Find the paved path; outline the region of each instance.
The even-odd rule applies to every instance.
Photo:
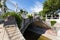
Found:
[[[52,40],[60,40],[60,37],[56,35],[56,33],[52,30],[47,30],[45,34],[41,34],[44,36]]]
[[[16,28],[14,25],[14,27],[10,25],[9,26],[11,27],[6,27],[6,28],[2,26],[5,24],[0,24],[0,40],[25,40],[22,34],[19,30],[17,26]],[[7,31],[8,31],[8,32],[7,33]]]
[[[25,40],[23,36],[19,30],[17,26],[13,25],[7,25],[6,27],[5,25],[5,30],[6,30],[8,35],[10,39],[11,40]],[[8,28],[8,26],[9,26],[9,27]]]
[[[9,39],[4,27],[3,28],[3,24],[0,24],[0,40],[9,40]]]

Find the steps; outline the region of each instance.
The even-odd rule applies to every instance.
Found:
[[[4,26],[3,28],[3,24],[0,24],[0,40],[9,40],[9,38],[6,32]]]
[[[0,40],[4,39],[3,38],[4,31],[3,28],[3,24],[0,24]]]
[[[11,25],[5,27],[5,28],[9,36],[10,40],[25,40],[19,30],[17,26],[16,28],[15,25],[9,26]]]

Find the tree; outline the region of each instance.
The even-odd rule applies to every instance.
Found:
[[[60,9],[60,0],[46,0],[43,5],[43,10],[46,14],[50,13],[54,13],[56,10]]]
[[[2,6],[0,2],[0,4],[0,9]]]
[[[20,11],[20,14],[24,14],[22,13],[24,12],[22,8]]]
[[[31,19],[34,17],[32,15],[28,15],[28,18]]]
[[[19,13],[20,14],[27,14],[28,12],[22,9],[21,9]]]
[[[45,12],[44,11],[40,11],[39,14],[41,16],[45,16]]]
[[[30,21],[30,23],[33,19],[32,13],[31,15],[28,15],[28,17]]]

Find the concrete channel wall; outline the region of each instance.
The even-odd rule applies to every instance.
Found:
[[[25,39],[19,29],[14,18],[12,17],[8,17],[6,20],[0,23],[0,40],[25,40]],[[13,19],[12,20],[12,18],[13,18]]]

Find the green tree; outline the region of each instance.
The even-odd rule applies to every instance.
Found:
[[[32,15],[28,15],[28,18],[31,19],[34,17]]]
[[[30,23],[33,19],[32,13],[31,15],[28,15],[28,17],[30,21]]]
[[[60,0],[46,0],[43,5],[43,10],[46,14],[49,13],[53,13],[57,10],[60,9]]]
[[[22,13],[24,12],[22,8],[19,13],[22,14],[24,14]]]
[[[44,11],[40,11],[39,14],[39,15],[43,17],[44,15],[45,17],[45,12]]]
[[[28,13],[28,12],[22,9],[21,9],[19,13],[20,14],[24,14],[22,13],[26,14]]]
[[[0,2],[0,4],[0,9],[2,6]]]

